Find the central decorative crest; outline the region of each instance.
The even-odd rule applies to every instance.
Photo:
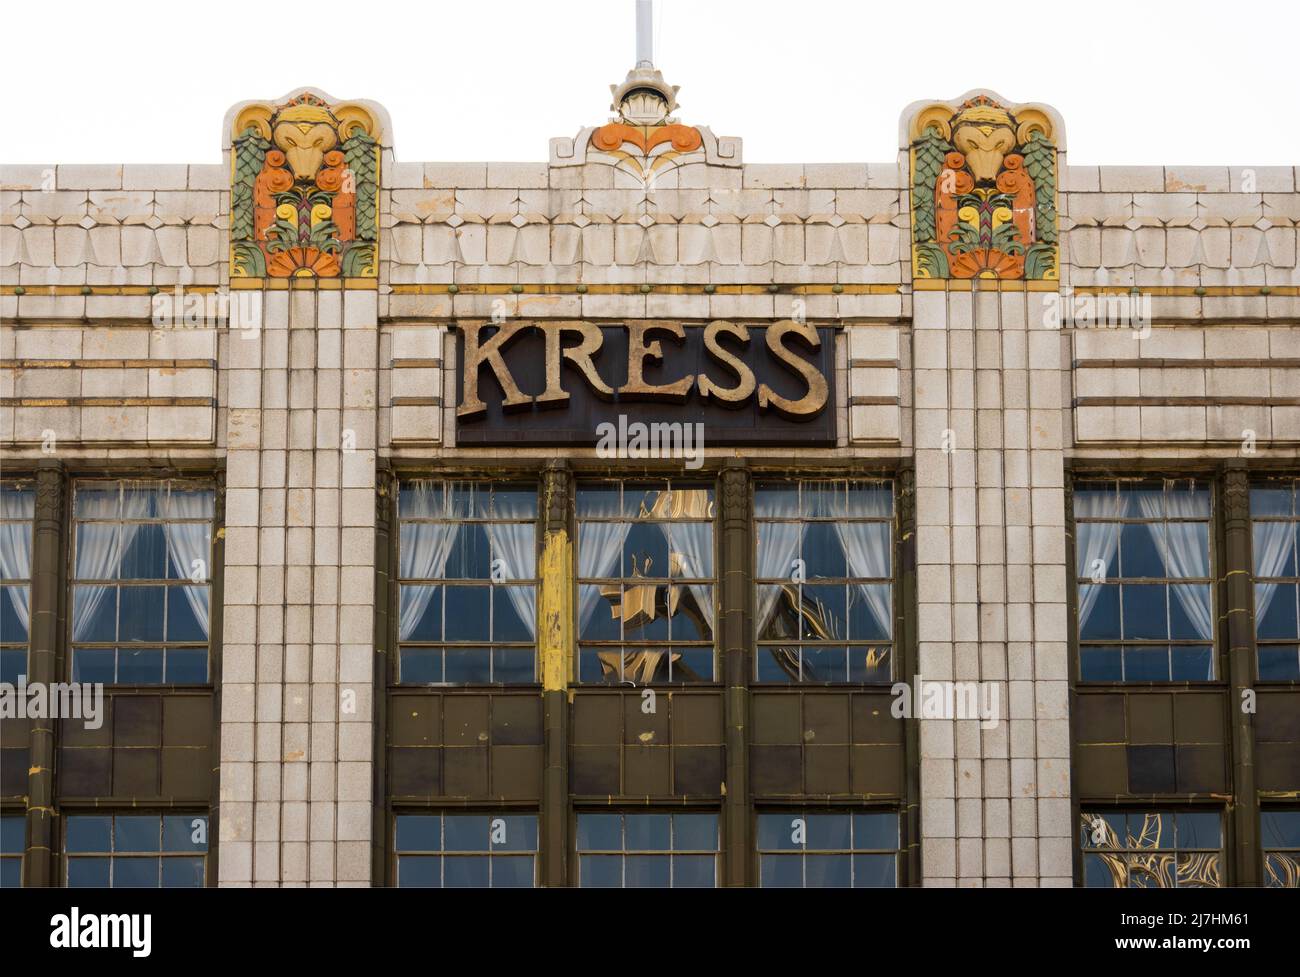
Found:
[[[304,91],[277,107],[260,103],[247,106],[236,115],[232,137],[231,277],[312,278],[377,277],[378,249],[379,126],[372,113],[360,104],[346,103],[331,107],[325,99]]]
[[[678,156],[701,148],[703,140],[698,129],[680,124],[669,115],[677,108],[676,95],[679,87],[666,85],[659,70],[640,65],[630,71],[622,85],[611,85],[613,100],[610,108],[618,114],[615,120],[594,130],[591,136],[591,146],[616,158],[619,165],[641,179],[648,179]]]

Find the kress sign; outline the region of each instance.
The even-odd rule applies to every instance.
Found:
[[[727,321],[636,320],[618,323],[510,320],[458,322],[457,441],[462,444],[596,444],[601,423],[618,423],[620,415],[634,422],[702,422],[709,444],[835,444],[833,399],[834,328],[789,320],[758,324]]]

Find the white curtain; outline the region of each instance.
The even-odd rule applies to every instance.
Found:
[[[400,575],[403,580],[416,579],[437,579],[442,577],[459,527],[457,523],[404,523],[400,527]],[[401,602],[399,617],[399,640],[406,640],[411,637],[427,609],[435,589],[435,584],[415,584],[403,583],[400,588]]]
[[[1117,522],[1097,523],[1080,523],[1076,521],[1076,576],[1079,581],[1091,579],[1095,562],[1100,561],[1104,567],[1109,567],[1114,559],[1119,545],[1121,525]],[[1074,499],[1075,518],[1120,519],[1128,516],[1129,496],[1121,496],[1112,490],[1103,494],[1089,491],[1077,493]],[[1078,610],[1079,630],[1083,630],[1101,594],[1101,585],[1090,583],[1080,586]]]
[[[866,578],[889,578],[891,568],[890,525],[886,523],[835,522],[835,530],[846,555],[850,576]],[[862,599],[887,635],[892,635],[892,609],[890,605],[890,589],[888,585],[860,583],[851,586],[850,593],[854,599]]]
[[[0,579],[30,581],[31,570],[32,523],[34,515],[34,497],[31,491],[5,489],[0,491],[0,519],[11,520],[0,524]],[[29,630],[29,586],[12,586],[8,591],[13,608],[24,628]]]
[[[531,523],[488,523],[487,530],[491,544],[493,560],[501,560],[504,580],[531,580],[536,574],[535,526]],[[536,637],[536,594],[534,586],[508,586],[505,590],[517,614],[525,624],[531,636]],[[494,496],[494,517],[505,519],[531,517],[535,506],[535,497],[515,493],[502,493]]]
[[[80,580],[116,579],[122,556],[128,550],[140,524],[133,522],[111,523],[79,523],[76,541],[75,577]],[[142,519],[149,514],[152,492],[129,486],[121,495],[121,509],[117,492],[89,492],[78,500],[78,517],[82,519]],[[73,615],[73,640],[83,640],[98,608],[109,589],[107,584],[76,586]]]
[[[582,522],[579,526],[579,578],[585,580],[618,577],[623,570],[620,566],[623,546],[631,524],[626,522]],[[579,635],[600,602],[599,587],[581,587],[579,601]]]
[[[1209,576],[1209,562],[1208,545],[1202,545],[1203,538],[1200,531],[1207,525],[1202,522],[1175,522],[1161,523],[1161,499],[1153,493],[1143,493],[1138,496],[1142,517],[1153,521],[1147,524],[1152,538],[1166,565],[1168,575],[1172,578],[1205,578]],[[1213,634],[1210,586],[1177,586],[1172,589],[1200,638],[1209,640]],[[1164,505],[1170,518],[1200,517],[1204,514],[1200,500],[1191,492],[1165,491],[1163,495]]]
[[[1253,555],[1255,579],[1281,576],[1292,554],[1295,524],[1290,522],[1253,522]],[[1257,582],[1255,586],[1256,603],[1255,612],[1255,622],[1262,621],[1277,590],[1277,583]]]
[[[200,562],[204,581],[210,579],[210,522],[169,522],[164,524],[167,549],[175,576],[180,579],[192,579],[195,572],[194,562]],[[211,519],[213,501],[211,491],[172,491],[165,497],[162,515],[169,520],[194,520]],[[184,586],[185,597],[205,636],[209,635],[209,589],[206,585]]]
[[[670,550],[678,555],[680,575],[685,578],[698,577],[712,577],[712,524],[683,522],[668,525]],[[713,587],[705,583],[693,583],[688,585],[700,610],[705,615],[711,633],[714,627]]]
[[[775,580],[790,581],[794,563],[804,531],[804,524],[795,522],[760,522],[758,526],[757,577],[761,580]],[[782,590],[778,587],[760,587],[756,619],[758,636],[763,634],[773,613]]]

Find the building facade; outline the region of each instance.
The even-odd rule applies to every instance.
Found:
[[[906,107],[895,161],[865,164],[745,165],[740,142],[676,120],[676,91],[645,63],[615,88],[609,121],[552,141],[546,163],[399,162],[384,109],[307,89],[229,111],[219,165],[4,167],[0,269],[0,648],[8,697],[0,753],[4,885],[789,885],[1068,886],[1300,885],[1300,502],[1300,167],[1071,167],[1056,111],[981,91]]]

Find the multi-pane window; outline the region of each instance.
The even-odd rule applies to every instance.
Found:
[[[580,482],[575,496],[578,525],[578,599],[579,677],[582,682],[642,685],[654,683],[708,682],[714,679],[714,491],[711,486],[675,481],[637,482]]]
[[[25,845],[26,818],[23,814],[6,815],[0,816],[0,888],[16,888],[21,885],[22,863]]]
[[[468,814],[398,815],[395,820],[396,879],[398,887],[533,887],[536,881],[536,855],[538,843],[538,820],[536,815]]]
[[[71,624],[73,681],[113,684],[205,684],[208,680],[211,555],[214,491],[209,485],[180,481],[86,481],[75,485]]]
[[[1290,888],[1300,888],[1300,810],[1291,809],[1271,810],[1266,808],[1261,813],[1261,845],[1264,851],[1264,884],[1269,887]]]
[[[70,887],[199,887],[205,885],[208,818],[200,814],[157,814],[105,815],[68,815],[65,830],[66,884]]]
[[[1222,886],[1223,827],[1219,812],[1128,810],[1103,810],[1081,812],[1081,842],[1085,886],[1123,888],[1209,888]]]
[[[1297,540],[1300,529],[1300,510],[1297,506],[1298,479],[1280,479],[1253,485],[1250,491],[1256,632],[1259,680],[1300,681],[1300,545]]]
[[[757,816],[757,842],[759,853],[760,887],[895,887],[898,879],[899,823],[897,814],[890,812],[864,812],[860,813],[787,811],[779,813],[762,813]]]
[[[0,682],[16,683],[19,676],[28,673],[27,659],[30,621],[30,587],[34,491],[29,483],[5,482],[0,485]]]
[[[577,818],[578,879],[580,887],[715,887],[717,878],[718,843],[718,817],[716,813],[644,813],[580,813]]]
[[[536,682],[536,539],[537,493],[536,484],[415,480],[402,483],[399,495],[399,682],[432,684],[526,684]]]
[[[1215,618],[1210,551],[1211,493],[1205,481],[1189,478],[1159,481],[1117,480],[1078,483],[1074,491],[1080,678],[1084,681],[1115,682],[1207,681],[1216,678],[1213,632]]]
[[[761,682],[889,683],[892,677],[893,593],[892,487],[890,483],[837,480],[758,481],[754,494],[756,533],[756,634],[755,679]]]

